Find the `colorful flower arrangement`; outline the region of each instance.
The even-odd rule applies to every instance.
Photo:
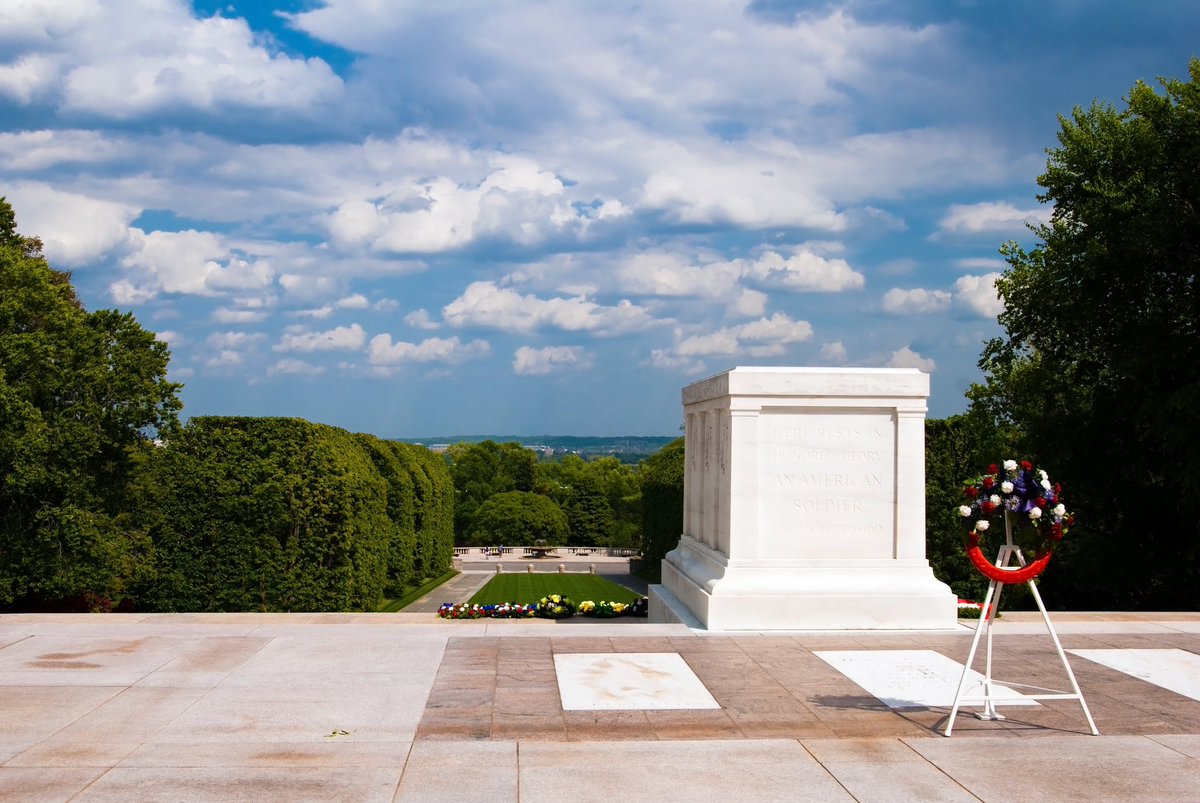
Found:
[[[574,615],[577,606],[570,598],[555,594],[540,598],[537,607],[537,615],[544,618],[557,619],[567,618]]]
[[[510,618],[531,618],[536,616],[538,612],[538,606],[534,604],[527,605],[510,603],[504,603],[497,605],[485,605],[457,603],[445,603],[440,608],[438,612],[439,617],[450,619]]]
[[[567,597],[560,595],[548,595],[536,603],[528,604],[508,603],[489,605],[445,603],[439,608],[438,617],[449,619],[516,618],[537,618],[563,619],[576,614],[599,618],[611,618],[621,616],[644,617],[648,615],[648,599],[644,597],[631,603],[608,602],[603,600],[598,603],[589,600],[576,604]]]
[[[1052,483],[1046,471],[1038,469],[1029,461],[1005,460],[1001,466],[990,465],[985,474],[964,482],[963,492],[968,501],[957,508],[958,514],[970,524],[967,552],[976,568],[991,579],[1010,584],[1024,582],[1040,574],[1049,561],[1054,545],[1066,535],[1074,520],[1062,501],[1060,484]],[[1018,570],[997,567],[984,558],[979,548],[980,535],[988,530],[994,522],[1001,521],[1008,515],[1017,530],[1030,530],[1034,533],[1036,557],[1033,563]]]

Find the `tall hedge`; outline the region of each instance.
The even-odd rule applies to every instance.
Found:
[[[417,566],[418,541],[417,536],[417,499],[415,487],[414,467],[406,454],[393,448],[391,444],[370,434],[357,434],[356,438],[387,484],[386,511],[389,520],[387,538],[387,566],[385,592],[388,596],[398,596],[404,588],[422,576]]]
[[[647,573],[657,577],[664,556],[677,546],[682,534],[684,494],[684,437],[673,441],[645,460],[639,471],[642,499],[643,559]]]
[[[418,577],[437,577],[452,569],[453,560],[456,494],[451,472],[442,457],[421,446],[397,442],[388,442],[389,447],[409,465],[414,484],[416,547],[414,569]]]
[[[139,596],[139,604],[159,610],[225,611],[258,610],[299,611],[336,610],[373,610],[383,595],[389,564],[388,484],[357,439],[343,430],[296,419],[273,418],[205,417],[194,418],[147,462],[141,481],[142,502],[138,515],[153,539],[157,576]]]

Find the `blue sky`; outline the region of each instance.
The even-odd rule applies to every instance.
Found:
[[[86,306],[128,309],[172,347],[171,376],[184,384],[185,414],[293,415],[384,436],[471,434],[674,434],[681,420],[680,387],[736,365],[915,366],[932,374],[931,417],[961,412],[983,341],[999,333],[994,281],[1004,240],[1032,241],[1024,224],[1048,218],[1034,184],[1058,129],[1057,116],[1097,99],[1118,104],[1135,81],[1186,75],[1187,60],[1200,54],[1200,4],[1192,2],[807,2],[701,0],[641,2],[185,2],[181,0],[19,0],[0,5],[0,191],[14,206],[22,233],[42,236],[52,265],[71,270]]]

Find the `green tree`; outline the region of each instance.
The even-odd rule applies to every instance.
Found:
[[[978,475],[990,464],[1013,458],[1015,454],[1011,440],[1011,431],[998,429],[990,419],[976,412],[939,420],[926,420],[926,555],[937,578],[950,585],[959,597],[982,602],[988,582],[971,564],[965,553],[965,528],[956,508],[963,502],[962,488],[964,480]],[[1004,594],[1002,602],[1014,598],[1013,592]]]
[[[611,519],[611,525],[601,525],[599,540],[577,542],[591,545],[630,548],[639,546],[641,533],[640,484],[635,468],[608,455],[587,462],[577,455],[569,454],[559,461],[538,464],[537,491],[555,500],[570,514],[571,501],[578,487],[585,483],[594,488],[587,493],[599,493],[606,502],[609,512],[597,514]]]
[[[480,505],[473,519],[475,527],[470,536],[475,543],[496,545],[529,546],[541,543],[550,546],[565,545],[570,529],[567,516],[553,500],[539,494],[523,491],[511,491],[496,494]]]
[[[586,472],[576,483],[572,489],[565,508],[570,529],[569,544],[581,546],[608,546],[615,530],[615,521],[611,506],[594,478]]]
[[[480,505],[497,493],[513,491],[533,492],[537,479],[537,457],[535,453],[514,442],[499,444],[489,440],[478,443],[461,443],[451,446],[448,452],[456,497],[455,508],[455,538],[461,543],[465,543],[475,528],[473,518]]]
[[[1080,525],[1073,529],[1047,575],[1046,596],[1062,605],[1148,608],[1194,607],[1200,575],[1200,508],[1193,504],[1200,482],[1200,298],[1200,59],[1189,64],[1190,81],[1161,80],[1161,92],[1139,81],[1132,87],[1123,110],[1100,102],[1060,119],[1059,147],[1050,149],[1039,200],[1054,205],[1050,222],[1034,229],[1041,242],[1027,251],[1010,242],[1001,250],[1009,265],[997,286],[1006,308],[999,319],[1007,334],[987,344],[980,363],[987,380],[969,392],[974,408],[1003,426],[1017,426],[1021,446],[1065,486],[1067,503],[1079,514]]]
[[[111,310],[86,312],[73,290],[69,274],[52,269],[41,255],[41,241],[17,234],[15,214],[7,201],[0,197],[0,604],[47,605],[52,601],[85,596],[117,598],[148,565],[145,539],[126,525],[125,508],[130,470],[158,433],[169,433],[177,423],[179,385],[166,380],[169,350],[131,316]]]
[[[645,571],[648,577],[657,578],[661,570],[661,562],[665,555],[678,545],[683,527],[685,440],[681,436],[645,460],[639,472],[642,502],[642,548]]]

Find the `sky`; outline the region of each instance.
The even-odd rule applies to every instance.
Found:
[[[20,233],[42,237],[50,264],[71,272],[85,306],[130,311],[171,348],[170,378],[183,383],[184,415],[292,415],[386,437],[470,434],[673,435],[682,423],[681,387],[738,365],[916,367],[931,374],[930,417],[962,413],[984,341],[1001,334],[995,285],[1003,242],[1036,243],[1028,226],[1050,218],[1036,184],[1065,113],[1098,100],[1119,107],[1134,82],[1186,76],[1188,59],[1200,55],[1200,2],[956,1],[952,0],[536,2],[97,0],[0,1],[0,193],[14,206]]]

